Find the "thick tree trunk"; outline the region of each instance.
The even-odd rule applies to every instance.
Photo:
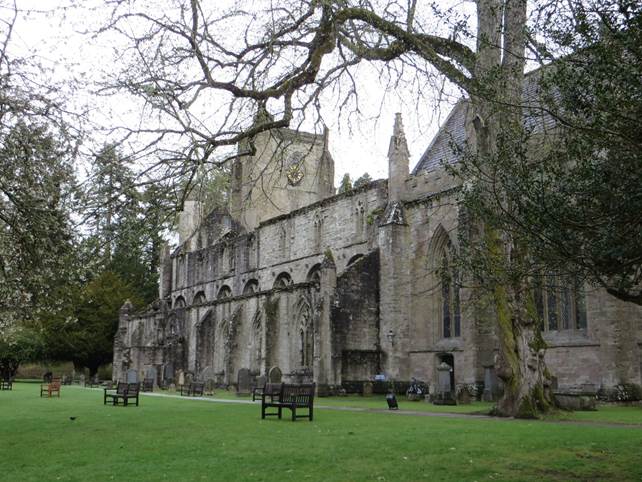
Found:
[[[485,220],[481,220],[477,233],[487,250],[486,256],[493,262],[487,264],[499,272],[488,274],[489,283],[485,283],[494,303],[499,350],[496,365],[498,375],[505,384],[504,395],[496,407],[499,415],[531,418],[551,407],[544,360],[545,343],[542,339],[532,301],[532,293],[526,278],[528,270],[523,270],[528,254],[524,247],[516,246],[510,235],[505,233]],[[519,139],[522,128],[522,95],[524,76],[524,63],[526,8],[526,0],[478,0],[478,22],[477,60],[475,74],[480,91],[471,94],[473,105],[473,123],[477,156],[486,163],[485,175],[476,181],[484,184],[489,206],[502,202],[500,174],[493,165],[493,158],[511,151],[499,143],[509,135]],[[509,205],[501,209],[510,209]]]
[[[514,416],[520,418],[536,418],[538,414],[548,412],[552,406],[549,380],[544,358],[546,345],[542,337],[532,301],[532,295],[527,282],[521,282],[518,287],[495,286],[493,297],[495,302],[497,321],[497,332],[500,348],[496,363],[497,373],[504,383],[504,394],[497,404],[496,413],[502,416]]]

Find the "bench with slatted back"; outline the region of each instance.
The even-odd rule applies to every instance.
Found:
[[[315,388],[315,384],[304,384],[298,385],[285,383],[281,385],[278,397],[264,393],[262,395],[262,405],[261,412],[263,420],[267,416],[277,416],[280,420],[282,417],[282,408],[290,409],[292,414],[292,422],[299,418],[308,418],[311,422],[313,419],[313,407]],[[297,414],[297,410],[303,408],[308,410],[307,414]],[[269,408],[277,408],[277,412],[270,413],[266,410]]]
[[[104,392],[104,404],[106,404],[108,399],[112,400],[113,405],[117,405],[122,402],[123,406],[127,406],[130,400],[134,400],[137,407],[139,404],[140,383],[130,383],[118,382],[117,388],[115,392],[113,390],[105,389]]]
[[[61,379],[58,377],[53,377],[49,383],[45,383],[41,384],[40,395],[42,398],[45,394],[49,398],[54,396],[60,397],[61,383]]]
[[[111,389],[107,388],[104,388],[104,403],[105,405],[109,399],[115,406],[118,402],[118,399],[125,396],[127,392],[127,383],[122,382],[118,382],[116,390]]]

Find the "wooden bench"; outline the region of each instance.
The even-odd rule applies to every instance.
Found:
[[[122,402],[123,406],[127,406],[129,404],[129,400],[134,400],[136,405],[139,406],[139,401],[140,383],[130,383],[118,382],[116,390],[108,389],[104,389],[104,404],[106,404],[109,399],[114,406]]]
[[[296,421],[297,418],[308,418],[311,422],[313,419],[313,405],[315,389],[315,384],[303,384],[299,385],[289,384],[282,384],[278,395],[266,393],[265,390],[262,396],[262,401],[261,414],[263,420],[267,416],[277,416],[280,420],[282,417],[282,408],[290,409],[292,414],[292,421]],[[297,409],[307,408],[308,414],[297,415]],[[277,408],[277,412],[270,413],[266,411],[269,408]]]
[[[46,394],[48,398],[55,396],[60,397],[61,383],[61,378],[53,377],[50,383],[45,383],[41,384],[40,391],[40,397],[42,397]]]
[[[261,386],[258,386],[253,389],[252,396],[252,400],[262,399],[264,394],[270,397],[271,401],[272,400],[278,399],[281,389],[283,383],[265,383]]]
[[[192,382],[188,385],[181,385],[181,388],[180,392],[181,396],[203,396],[205,384],[204,382]]]

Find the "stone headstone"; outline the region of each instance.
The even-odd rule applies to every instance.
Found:
[[[271,383],[281,383],[282,381],[282,373],[279,367],[278,366],[275,366],[271,367],[268,373],[268,382]]]
[[[206,367],[200,371],[199,378],[201,380],[214,380],[215,376],[215,373],[212,367],[208,366]]]
[[[484,389],[482,397],[482,401],[494,401],[498,400],[501,395],[501,387],[500,382],[496,374],[494,365],[485,365],[484,368]]]
[[[468,389],[465,385],[457,394],[457,402],[460,404],[468,404],[472,403],[472,398]]]
[[[137,370],[133,369],[128,369],[126,373],[126,383],[138,383],[139,379]]]
[[[155,367],[151,367],[146,370],[145,377],[147,379],[152,379],[155,385],[157,382],[157,371]]]
[[[265,375],[260,375],[256,380],[255,386],[259,388],[263,388],[265,385],[267,381],[267,376]]]
[[[437,405],[455,405],[456,403],[452,393],[453,389],[451,385],[451,366],[444,362],[443,362],[437,367],[438,375],[437,391],[434,397],[433,403]]]
[[[237,380],[237,395],[247,395],[251,393],[251,376],[249,368],[243,368],[238,371]]]
[[[174,368],[172,363],[171,363],[164,365],[163,376],[163,380],[168,382],[174,380]]]
[[[205,394],[208,395],[213,395],[216,384],[215,385],[215,380],[211,378],[207,378],[205,382],[205,388],[204,386]]]
[[[84,374],[81,374],[79,377],[79,383],[81,386],[85,386],[86,379]]]
[[[177,379],[178,386],[181,386],[185,384],[185,375],[183,371],[184,370],[179,370],[178,375],[178,381]]]
[[[367,381],[363,383],[363,396],[366,397],[371,397],[373,394],[373,383],[369,381]]]

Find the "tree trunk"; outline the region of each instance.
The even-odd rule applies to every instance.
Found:
[[[494,306],[499,344],[499,353],[495,362],[498,375],[505,383],[504,395],[497,405],[497,414],[530,419],[551,408],[544,358],[545,344],[541,336],[526,270],[528,254],[524,246],[517,246],[509,233],[505,233],[486,220],[480,220],[477,241],[482,241],[487,250],[485,254],[491,261],[488,265],[499,272],[488,273],[489,282],[483,283],[490,291]],[[526,0],[478,0],[478,26],[477,59],[475,76],[481,88],[471,96],[473,107],[472,121],[475,135],[476,154],[485,164],[486,175],[476,181],[483,184],[489,206],[502,202],[500,174],[493,165],[493,159],[512,151],[509,146],[499,144],[509,138],[521,139],[523,113],[521,108],[524,74]],[[502,209],[510,210],[510,206],[501,205]]]
[[[493,296],[497,313],[497,332],[500,348],[496,361],[497,374],[504,383],[504,392],[496,407],[496,414],[503,416],[513,416],[519,418],[536,418],[538,414],[548,412],[552,406],[549,380],[544,358],[546,345],[543,339],[534,306],[532,292],[527,280],[522,279],[515,285],[506,287],[501,285],[495,285]]]

